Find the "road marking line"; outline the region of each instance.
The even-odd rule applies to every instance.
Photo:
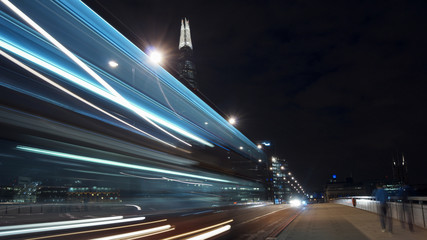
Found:
[[[305,210],[303,209],[299,211],[295,214],[295,215],[290,218],[292,219],[287,219],[287,221],[283,226],[276,229],[271,233],[270,234],[268,237],[276,238],[279,234],[287,228],[296,218],[297,217]]]
[[[289,207],[288,208],[280,209],[273,212],[271,212],[267,214],[260,216],[257,217],[246,221],[244,222],[242,222],[236,225],[238,225],[245,224],[258,219],[277,212],[280,211],[282,211],[288,209]]]

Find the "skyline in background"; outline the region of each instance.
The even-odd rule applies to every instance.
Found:
[[[236,128],[253,141],[267,139],[271,141],[273,150],[278,157],[286,159],[295,175],[307,190],[318,190],[335,173],[341,181],[350,176],[356,181],[379,180],[392,177],[392,157],[397,152],[404,154],[408,165],[409,183],[427,184],[424,172],[427,166],[426,116],[425,112],[426,94],[425,44],[427,36],[424,29],[427,20],[423,12],[427,3],[419,1],[411,2],[374,3],[365,1],[343,2],[306,2],[302,1],[240,2],[217,1],[213,2],[135,1],[87,1],[85,3],[146,53],[149,47],[154,47],[165,53],[165,68],[177,77],[175,65],[178,52],[180,21],[183,17],[189,18],[199,88],[221,111],[238,119]]]

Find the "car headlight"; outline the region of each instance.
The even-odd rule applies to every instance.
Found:
[[[290,201],[291,206],[296,207],[300,206],[301,204],[301,200],[297,199],[294,199]]]

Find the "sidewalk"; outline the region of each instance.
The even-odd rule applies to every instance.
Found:
[[[400,222],[394,220],[393,225],[393,233],[385,232],[381,232],[379,220],[377,215],[366,211],[357,209],[351,207],[335,204],[317,204],[307,206],[305,210],[276,238],[280,240],[301,240],[305,239],[316,240],[322,240],[326,239],[331,240],[380,240],[384,239],[391,240],[427,240],[427,230],[414,226],[414,232],[409,232],[407,224],[405,229],[402,228]]]

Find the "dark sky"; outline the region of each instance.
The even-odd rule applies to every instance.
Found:
[[[144,50],[153,45],[167,53],[168,61],[172,62],[177,53],[181,17],[189,17],[200,90],[225,113],[237,116],[239,122],[237,128],[252,140],[267,139],[272,140],[278,156],[287,159],[293,172],[307,190],[318,190],[334,172],[341,181],[352,174],[355,181],[391,178],[391,160],[394,152],[403,152],[407,162],[411,183],[427,183],[427,116],[426,111],[427,91],[427,30],[427,1],[240,1],[179,1],[91,0],[85,2],[139,47]]]

